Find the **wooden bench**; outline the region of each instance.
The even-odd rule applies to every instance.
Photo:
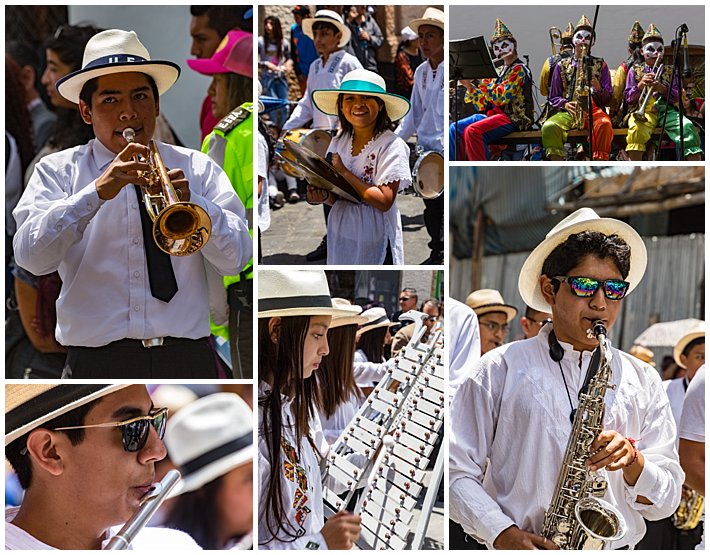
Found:
[[[540,130],[534,130],[532,131],[521,131],[511,133],[496,141],[491,144],[517,145],[520,144],[542,144],[541,134]],[[586,143],[588,139],[588,132],[585,130],[573,130],[568,133],[567,142],[573,144]],[[625,139],[628,132],[628,128],[617,128],[613,130],[614,139],[622,138]],[[652,135],[652,139],[657,140],[660,136],[661,128],[657,126]]]

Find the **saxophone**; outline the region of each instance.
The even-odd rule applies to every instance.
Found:
[[[541,535],[552,541],[561,549],[603,549],[606,543],[620,539],[626,532],[626,525],[620,512],[609,503],[601,499],[607,488],[607,481],[595,472],[589,472],[585,464],[590,455],[590,446],[602,430],[605,411],[604,395],[607,389],[616,387],[611,382],[610,354],[606,342],[606,329],[601,321],[595,321],[591,333],[599,342],[599,365],[588,384],[581,392],[562,466],[550,506],[545,513]]]
[[[672,518],[674,527],[680,530],[691,530],[697,527],[703,514],[704,504],[704,497],[700,494],[683,484],[680,504]]]
[[[572,122],[571,127],[574,129],[583,129],[588,118],[588,108],[590,88],[587,82],[585,57],[586,55],[586,46],[582,46],[582,51],[580,56],[576,60],[576,65],[575,80],[572,98],[572,102],[576,102],[576,107],[572,114]]]

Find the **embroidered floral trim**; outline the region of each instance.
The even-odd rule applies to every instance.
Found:
[[[300,529],[296,532],[298,536],[305,534],[304,524],[311,510],[307,504],[309,498],[306,493],[308,490],[308,478],[306,470],[300,463],[295,449],[286,439],[282,437],[281,444],[282,451],[286,459],[284,462],[284,475],[287,480],[296,484],[297,488],[294,495],[292,506],[295,511],[294,520],[297,525]]]

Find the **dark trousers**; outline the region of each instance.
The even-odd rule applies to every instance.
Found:
[[[450,519],[449,522],[449,550],[488,550],[485,545],[480,543],[466,533],[460,524]]]
[[[636,549],[671,550],[693,550],[696,545],[700,543],[703,529],[703,522],[701,522],[692,530],[685,531],[679,530],[673,526],[672,517],[668,517],[659,521],[651,521],[645,520],[647,530],[642,540],[637,544]]]
[[[214,354],[206,338],[196,340],[177,338],[165,338],[163,346],[149,348],[145,348],[139,340],[124,339],[98,348],[84,347],[69,347],[66,363],[62,377],[77,379],[216,379],[217,375]]]
[[[243,306],[239,309],[230,306],[229,338],[233,377],[237,379],[253,379],[253,308],[250,306]]]
[[[428,245],[433,253],[443,253],[444,247],[444,192],[440,196],[434,199],[423,199],[425,206],[423,215],[426,229],[431,239]]]

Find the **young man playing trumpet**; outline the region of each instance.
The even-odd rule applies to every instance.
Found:
[[[178,249],[199,234],[205,243],[198,253],[171,257],[156,246],[153,235],[157,234],[142,201],[141,186],[156,194],[157,186],[149,187],[149,147],[159,110],[159,97],[175,83],[180,72],[176,63],[152,60],[135,33],[115,29],[96,34],[86,45],[83,68],[57,82],[57,93],[78,105],[84,122],[93,126],[96,138],[87,144],[48,156],[39,162],[13,215],[18,224],[13,246],[18,264],[39,276],[57,270],[64,281],[57,305],[57,342],[70,348],[63,376],[78,378],[142,378],[217,377],[209,340],[209,314],[205,264],[223,275],[237,275],[252,255],[252,244],[245,220],[245,211],[224,172],[204,154],[160,143],[158,148],[179,202],[190,202],[199,229],[187,239],[177,239],[170,244]]]
[[[628,105],[628,130],[626,153],[632,161],[640,161],[656,126],[662,126],[665,117],[665,134],[678,145],[680,144],[680,116],[674,105],[678,103],[679,93],[678,75],[671,85],[672,66],[663,64],[664,47],[662,34],[652,23],[643,37],[642,48],[644,63],[634,64],[628,73],[625,91],[625,99]],[[699,134],[692,121],[685,117],[682,131],[684,138],[684,152],[686,160],[697,161],[701,160],[702,149]],[[666,101],[670,86],[670,106]]]
[[[144,385],[55,385],[5,385],[5,456],[17,474],[25,494],[20,507],[6,507],[5,549],[48,549],[101,550],[116,531],[110,529],[128,521],[139,509],[142,498],[152,490],[155,479],[155,464],[167,455],[162,441],[168,409],[154,407]],[[131,549],[151,549],[161,552],[176,552],[200,549],[189,536],[176,530],[144,528],[130,545]]]
[[[465,532],[494,549],[544,549],[584,547],[553,530],[577,529],[574,507],[578,498],[562,494],[583,490],[591,477],[606,482],[606,489],[599,492],[611,514],[607,549],[632,549],[645,534],[643,518],[660,519],[672,514],[679,500],[683,475],[675,448],[675,428],[668,401],[656,369],[613,347],[607,341],[603,360],[599,355],[600,335],[612,330],[625,295],[639,285],[646,267],[646,248],[635,230],[619,220],[599,217],[593,210],[584,207],[561,221],[531,253],[520,271],[519,288],[523,301],[534,309],[552,313],[552,323],[543,327],[535,338],[509,343],[484,355],[473,367],[453,398],[450,444],[450,517],[462,525]],[[601,372],[604,387],[597,382],[585,393],[588,369],[595,377]],[[568,519],[553,515],[570,514]]]

